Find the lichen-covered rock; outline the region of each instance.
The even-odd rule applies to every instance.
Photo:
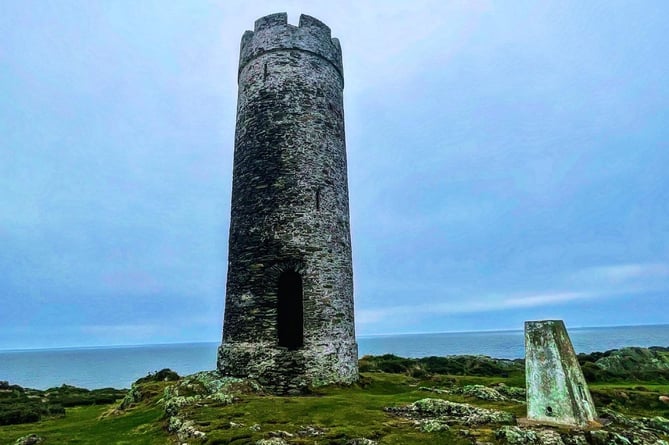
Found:
[[[276,430],[278,431],[271,431],[267,433],[271,437],[277,437],[286,439],[293,438],[295,435],[289,432],[281,430]]]
[[[173,385],[167,386],[164,391],[161,401],[166,413],[171,416],[175,415],[184,407],[199,403],[214,403],[225,405],[233,403],[235,398],[235,394],[254,392],[261,393],[263,388],[253,380],[222,376],[217,371],[205,371],[184,377]]]
[[[271,437],[273,438],[263,439],[259,440],[255,442],[255,445],[289,445],[286,441],[281,438],[275,437]]]
[[[603,418],[608,419],[611,423],[607,429],[617,431],[634,444],[652,444],[657,445],[661,440],[660,436],[669,434],[669,420],[660,416],[650,418],[644,417],[633,418],[610,409],[600,409]]]
[[[539,443],[543,445],[565,445],[560,434],[553,430],[547,429],[541,430],[537,433],[539,439]]]
[[[191,438],[202,439],[206,439],[206,434],[195,427],[195,423],[190,420],[185,420],[178,416],[170,416],[168,423],[168,431],[176,434],[180,441],[183,441]]]
[[[523,400],[526,396],[526,389],[507,385],[503,383],[499,383],[491,386],[491,387],[495,389],[499,393],[505,396],[510,399],[516,399]]]
[[[632,443],[625,437],[617,433],[603,430],[596,431],[590,431],[589,433],[590,443],[593,445],[632,445]],[[644,445],[646,443],[642,442]]]
[[[36,434],[32,434],[25,436],[21,437],[15,441],[15,445],[35,445],[39,444],[43,442],[43,438],[40,436]]]
[[[495,432],[495,436],[502,444],[513,445],[534,445],[539,444],[538,440],[538,436],[536,432],[530,429],[521,428],[516,426],[504,426]]]
[[[370,439],[364,438],[355,438],[346,442],[346,445],[376,445],[379,443],[375,441]]]
[[[583,442],[575,441],[565,442],[563,436],[555,430],[547,428],[523,428],[516,426],[505,426],[496,431],[495,435],[500,444],[509,445],[575,445],[585,444],[588,442]],[[585,441],[584,437],[581,438]]]
[[[640,421],[648,428],[664,433],[669,434],[669,419],[659,416],[649,418],[641,418]]]
[[[419,387],[419,390],[423,391],[432,392],[438,394],[450,394],[451,390],[444,389],[432,387]]]
[[[302,427],[297,431],[297,435],[305,437],[315,437],[323,435],[326,433],[326,429],[316,426],[308,425]]]
[[[462,387],[454,386],[450,388],[446,389],[430,387],[420,387],[419,390],[432,392],[438,394],[458,394],[476,398],[488,401],[514,401],[524,403],[525,390],[521,388],[511,387],[502,383],[492,386],[486,386],[477,384],[473,385],[466,385]]]
[[[565,445],[588,445],[588,442],[584,433],[580,432],[576,432],[571,434],[565,434],[562,438]]]
[[[138,386],[134,382],[130,389],[126,394],[118,407],[119,410],[123,410],[127,409],[142,400],[142,393]]]
[[[418,427],[421,431],[430,433],[431,432],[435,432],[448,430],[450,428],[448,424],[443,421],[436,419],[424,419],[416,421]]]
[[[645,372],[664,371],[669,370],[669,352],[661,348],[627,347],[612,351],[606,356],[599,359],[595,362],[596,366],[606,371],[616,374],[627,374],[631,371],[636,373],[647,371]]]
[[[495,389],[482,385],[467,385],[461,388],[460,393],[466,396],[474,397],[482,400],[493,401],[503,401],[508,400],[506,396],[503,395]]]
[[[396,407],[386,408],[386,411],[405,417],[413,419],[438,419],[446,423],[457,423],[465,425],[475,425],[493,423],[502,424],[515,422],[515,417],[510,413],[502,411],[480,408],[467,404],[451,402],[446,400],[431,398],[425,398],[403,407]]]

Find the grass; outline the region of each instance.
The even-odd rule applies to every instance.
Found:
[[[119,416],[100,417],[109,409],[111,405],[90,405],[67,408],[65,416],[45,419],[36,424],[27,424],[6,426],[0,427],[0,444],[13,444],[18,438],[32,433],[36,433],[44,438],[43,445],[58,444],[72,444],[91,445],[104,444],[163,445],[169,442],[169,436],[162,428],[162,409],[156,406],[144,406]]]
[[[225,406],[215,405],[193,408],[187,416],[195,421],[198,429],[207,433],[208,438],[205,444],[221,444],[252,443],[260,439],[270,437],[271,432],[283,431],[295,435],[290,443],[345,443],[351,439],[362,437],[379,441],[380,444],[468,444],[472,443],[455,431],[435,433],[419,432],[412,422],[386,413],[384,407],[405,405],[426,397],[444,397],[418,389],[422,386],[434,386],[444,382],[461,381],[481,383],[496,383],[507,379],[501,378],[464,378],[452,376],[445,379],[421,380],[399,374],[379,373],[364,373],[362,383],[348,388],[330,387],[319,389],[309,396],[289,397],[246,395],[239,402]],[[511,411],[519,415],[524,412],[524,407],[518,403],[476,401],[478,406]],[[316,437],[297,438],[297,431],[310,427],[323,432]],[[472,400],[459,395],[448,395],[449,400],[460,402],[472,402]],[[491,437],[492,431],[483,431],[481,435]],[[250,427],[256,424],[260,426],[256,432]]]
[[[472,439],[484,442],[494,442],[494,425],[474,428],[454,427],[449,431],[427,433],[420,431],[412,421],[387,413],[383,408],[405,405],[427,397],[440,398],[511,412],[518,417],[525,417],[525,405],[512,401],[485,401],[460,394],[445,394],[423,391],[420,387],[441,388],[469,385],[490,385],[503,383],[509,386],[524,387],[522,368],[516,363],[485,362],[483,368],[467,360],[457,363],[448,363],[433,359],[417,363],[389,355],[361,362],[363,368],[375,372],[363,372],[359,383],[348,387],[333,386],[316,389],[307,396],[282,397],[246,392],[239,393],[235,403],[215,402],[200,403],[182,408],[180,415],[193,421],[195,428],[208,434],[204,441],[189,439],[189,444],[247,444],[278,435],[287,437],[291,444],[346,444],[349,440],[362,437],[375,440],[380,444],[472,444]],[[159,400],[175,376],[161,370],[162,374],[142,379],[135,384],[136,397],[126,410],[116,410],[121,400],[109,403],[114,393],[110,390],[87,392],[65,387],[51,390],[53,402],[64,406],[65,416],[50,416],[47,412],[39,423],[0,426],[0,444],[13,444],[18,438],[35,432],[44,438],[43,444],[127,444],[140,445],[177,444],[176,437],[167,433],[167,420]],[[659,395],[669,394],[669,384],[660,381],[594,382],[590,386],[597,408],[609,408],[633,416],[669,416],[669,406],[659,401]],[[434,374],[434,368],[455,370],[453,374]],[[383,368],[393,369],[397,373],[381,372]],[[478,375],[461,375],[469,371]],[[479,375],[489,371],[492,375]]]

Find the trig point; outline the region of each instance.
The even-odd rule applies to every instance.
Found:
[[[238,81],[238,101],[235,142],[227,285],[222,343],[218,353],[218,368],[223,374],[256,378],[269,389],[281,393],[298,391],[306,386],[353,382],[358,379],[357,354],[354,327],[352,267],[346,156],[343,109],[343,68],[339,41],[331,36],[329,27],[312,17],[301,15],[298,26],[287,24],[287,13],[278,13],[257,19],[254,31],[245,31],[241,41]]]
[[[525,325],[527,412],[527,420],[532,422],[581,427],[591,425],[597,425],[597,415],[592,398],[564,324],[562,320],[547,320],[545,321],[527,321]]]

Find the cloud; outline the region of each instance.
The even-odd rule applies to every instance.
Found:
[[[601,297],[599,293],[589,292],[553,292],[555,293],[524,294],[472,296],[458,299],[457,302],[415,305],[400,305],[377,309],[361,309],[356,312],[356,318],[359,324],[366,325],[383,321],[387,322],[389,318],[398,317],[436,315],[450,315],[496,311],[512,309],[537,307],[562,304],[580,300],[587,300]]]
[[[658,262],[648,263],[629,263],[586,267],[568,275],[571,289],[542,292],[511,292],[507,293],[471,294],[463,298],[457,295],[454,289],[447,290],[449,302],[440,302],[411,305],[404,304],[379,308],[364,308],[356,310],[356,321],[360,327],[369,328],[376,325],[380,327],[408,322],[415,325],[421,321],[440,316],[454,316],[512,310],[526,310],[532,308],[545,308],[557,306],[568,306],[574,303],[595,300],[610,300],[669,289],[669,264]],[[441,287],[436,282],[421,290],[422,294]],[[435,297],[424,297],[421,301],[437,300]]]
[[[588,278],[594,280],[608,281],[614,283],[628,282],[639,279],[656,278],[669,277],[669,264],[663,263],[630,263],[623,264],[600,266],[588,268],[582,270],[575,274],[575,278],[580,279]]]

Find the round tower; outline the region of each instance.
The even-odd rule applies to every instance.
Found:
[[[235,141],[227,285],[222,343],[218,355],[218,369],[225,375],[255,377],[267,387],[278,392],[298,391],[306,386],[353,382],[358,378],[357,355],[354,326],[352,266],[343,106],[343,70],[339,41],[331,36],[329,27],[312,17],[301,14],[298,27],[288,24],[286,13],[279,13],[257,19],[254,31],[246,31],[242,37],[238,77],[238,101]]]

